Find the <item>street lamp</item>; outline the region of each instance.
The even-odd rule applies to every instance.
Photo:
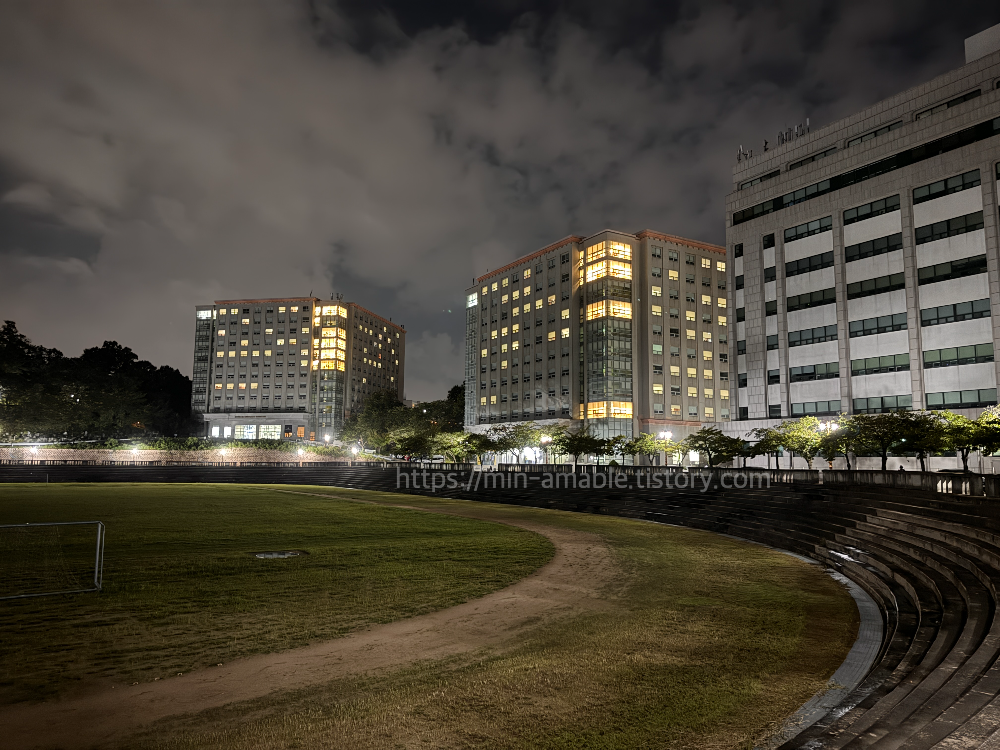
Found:
[[[657,437],[662,440],[668,440],[672,438],[672,432],[668,431],[662,431],[658,433]]]
[[[548,448],[548,444],[552,442],[552,437],[548,435],[543,435],[540,439],[540,443],[544,452],[546,465],[548,462],[547,452]]]
[[[227,449],[223,448],[219,450],[221,456],[225,457],[227,454],[228,453]]]
[[[325,442],[328,443],[329,443],[330,439],[330,435],[325,435],[324,438]]]
[[[297,450],[297,454],[300,456],[304,454],[304,450],[300,448]]]
[[[352,446],[351,450],[352,454],[356,456],[358,453],[358,447],[356,446]]]

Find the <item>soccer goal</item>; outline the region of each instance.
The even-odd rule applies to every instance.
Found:
[[[0,600],[100,591],[102,587],[105,532],[105,525],[99,521],[81,521],[0,525]]]

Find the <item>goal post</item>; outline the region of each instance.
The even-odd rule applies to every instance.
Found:
[[[105,527],[102,521],[74,521],[0,525],[0,601],[45,596],[101,591],[103,582]]]

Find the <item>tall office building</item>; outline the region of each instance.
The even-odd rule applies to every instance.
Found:
[[[670,431],[678,438],[707,421],[730,419],[729,312],[727,307],[725,250],[721,247],[647,230],[635,234],[606,230],[589,237],[570,236],[482,276],[466,292],[466,430],[483,431],[493,424],[530,421],[588,425],[599,437]]]
[[[781,133],[775,143],[749,157],[741,151],[727,205],[727,236],[731,293],[736,321],[732,352],[737,369],[737,419],[761,420],[842,413],[875,413],[898,409],[978,409],[996,403],[997,365],[993,357],[1000,335],[1000,258],[998,251],[997,218],[1000,141],[1000,28],[971,39],[965,66],[820,129],[798,128]],[[730,426],[745,432],[748,424]]]
[[[354,303],[304,298],[221,300],[196,308],[192,408],[205,418],[205,434],[211,437],[242,439],[267,438],[336,439],[345,420],[364,403],[365,398],[376,391],[391,390],[403,399],[405,344],[405,329]]]

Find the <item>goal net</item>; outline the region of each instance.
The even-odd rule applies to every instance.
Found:
[[[94,591],[99,591],[102,585],[105,524],[99,521],[75,522],[0,525],[0,600]]]

